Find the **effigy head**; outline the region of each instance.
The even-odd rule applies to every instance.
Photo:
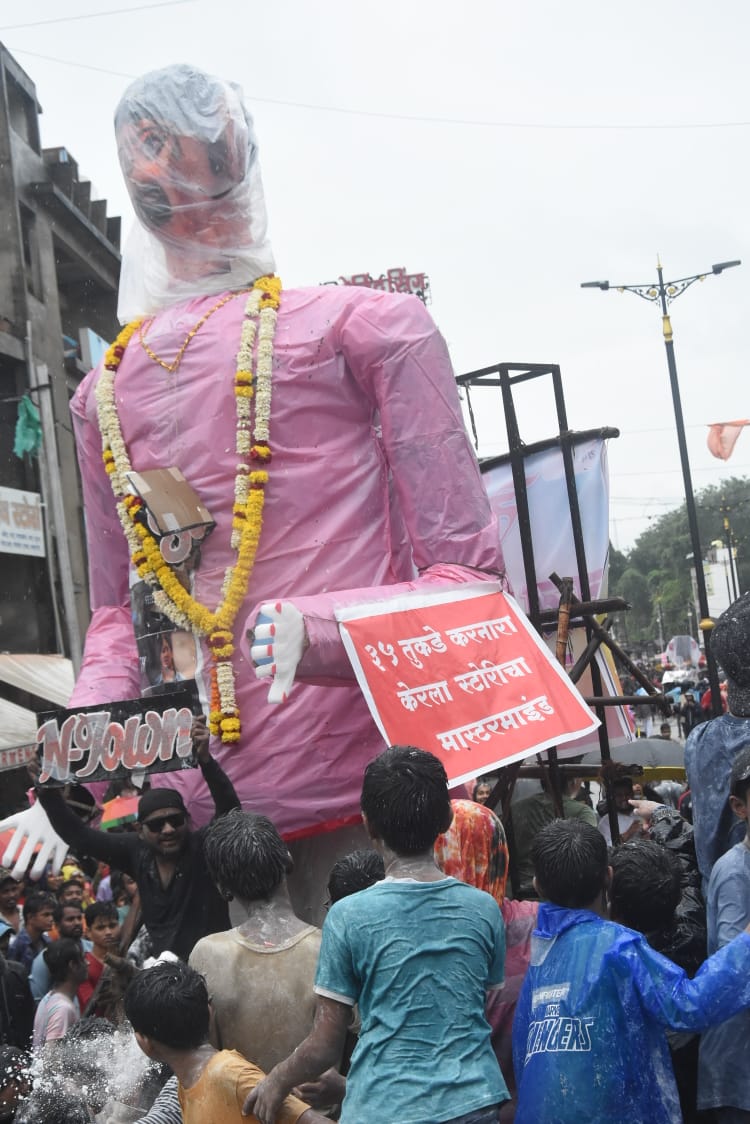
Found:
[[[123,266],[124,281],[121,285],[121,307],[126,304],[125,317],[153,312],[177,299],[244,285],[275,268],[266,235],[266,216],[253,123],[237,86],[182,63],[146,74],[128,86],[115,111],[115,131],[121,167],[140,226],[134,246],[128,245]],[[136,278],[146,270],[145,293],[139,293]]]
[[[719,617],[711,634],[711,652],[726,676],[729,711],[737,716],[750,716],[750,593],[746,593],[730,605]]]

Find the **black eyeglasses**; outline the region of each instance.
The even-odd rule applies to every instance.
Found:
[[[167,825],[176,830],[184,826],[186,818],[183,813],[170,814],[154,817],[150,820],[144,821],[143,826],[153,833],[159,835]]]

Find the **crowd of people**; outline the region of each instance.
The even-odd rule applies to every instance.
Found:
[[[82,823],[56,790],[37,787],[36,795],[70,849],[60,877],[50,871],[35,885],[0,871],[0,917],[9,935],[0,962],[0,1120],[29,1124],[222,1124],[236,1120],[421,1124],[540,1124],[585,1121],[750,1121],[750,1086],[744,1065],[750,1020],[750,666],[731,661],[739,629],[750,631],[750,598],[717,625],[715,644],[728,671],[729,710],[687,741],[687,767],[693,795],[694,827],[671,805],[623,792],[640,828],[612,849],[595,811],[576,798],[580,782],[570,782],[559,819],[545,790],[522,822],[530,856],[513,893],[514,837],[491,807],[494,786],[483,778],[460,799],[436,756],[415,747],[392,746],[366,766],[360,808],[372,848],[343,856],[330,871],[322,929],[296,916],[287,884],[293,865],[288,847],[268,817],[242,809],[225,774],[211,755],[202,723],[195,725],[197,756],[216,808],[210,825],[193,831],[181,796],[169,787],[150,788],[140,796],[136,829],[106,832]],[[101,1075],[102,1057],[124,1060],[117,1082]]]

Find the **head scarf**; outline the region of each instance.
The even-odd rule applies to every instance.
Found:
[[[437,837],[435,845],[435,858],[441,869],[446,873],[492,895],[500,906],[503,901],[508,870],[508,848],[503,827],[495,813],[487,807],[469,800],[452,800],[451,804],[454,814],[453,822],[447,832]]]
[[[156,312],[179,301],[244,287],[276,268],[266,233],[266,212],[252,119],[244,106],[240,88],[188,65],[174,65],[146,74],[128,86],[115,111],[115,130],[121,167],[138,220],[123,253],[118,309],[121,322]]]
[[[149,790],[141,796],[138,805],[138,821],[142,823],[147,817],[157,810],[166,809],[175,809],[187,814],[182,796],[177,790],[165,787],[156,787]]]

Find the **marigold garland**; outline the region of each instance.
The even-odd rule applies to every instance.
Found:
[[[116,373],[129,343],[144,321],[138,319],[125,327],[105,355],[104,368],[95,390],[105,469],[116,500],[118,514],[131,552],[131,561],[139,576],[154,588],[155,606],[179,627],[206,639],[211,657],[209,727],[227,745],[239,741],[241,726],[232,661],[234,650],[233,625],[246,594],[257,553],[272,451],[269,442],[274,334],[281,294],[281,279],[269,276],[256,280],[246,302],[234,377],[236,413],[235,451],[240,459],[236,465],[231,544],[237,555],[235,564],[225,570],[220,604],[212,611],[195,599],[163,557],[157,541],[142,520],[143,502],[130,492],[126,474],[132,469],[121,430],[114,389]]]

